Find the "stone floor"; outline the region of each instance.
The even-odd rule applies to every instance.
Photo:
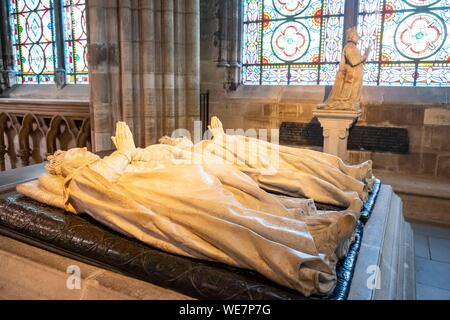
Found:
[[[420,224],[413,224],[415,244],[416,291],[416,298],[419,300],[450,300],[450,228],[444,228],[430,225]]]

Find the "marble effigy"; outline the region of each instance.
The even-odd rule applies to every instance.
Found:
[[[335,265],[348,251],[355,234],[355,229],[362,205],[361,198],[366,200],[367,192],[358,194],[357,190],[346,190],[357,201],[346,203],[344,197],[341,203],[348,204],[347,210],[316,212],[308,200],[270,195],[258,187],[254,180],[242,172],[249,169],[226,165],[218,166],[208,162],[203,164],[187,164],[184,157],[177,165],[162,160],[175,154],[170,145],[160,145],[158,152],[149,153],[148,149],[137,155],[131,133],[125,124],[119,122],[114,142],[118,150],[110,156],[102,159],[84,149],[74,149],[67,152],[58,152],[49,158],[48,174],[42,176],[36,181],[18,186],[17,190],[44,203],[65,209],[73,213],[87,213],[108,227],[167,252],[188,257],[224,263],[231,266],[254,270],[277,283],[296,290],[306,296],[330,294],[336,285]],[[266,180],[267,174],[257,176],[256,182],[266,179],[264,187],[278,185],[277,191],[292,195],[292,180],[282,173],[273,173],[272,180]],[[315,192],[329,192],[332,200],[333,189],[327,181],[314,183],[314,176],[310,173],[304,180],[301,174],[298,179],[303,190],[309,188]],[[286,162],[281,164],[281,170],[289,168],[285,173],[299,173]],[[328,155],[324,164],[316,161],[317,170],[330,167]],[[363,181],[367,173],[360,174],[364,166],[355,171]],[[133,157],[138,157],[140,164],[132,165]],[[328,169],[322,176],[335,172]],[[213,146],[224,147],[213,140]],[[322,158],[318,153],[317,160]]]

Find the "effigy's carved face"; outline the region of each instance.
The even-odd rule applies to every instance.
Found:
[[[58,151],[53,155],[48,157],[49,164],[45,167],[50,174],[66,177],[72,173],[77,169],[81,167],[94,162],[100,159],[98,156],[88,151],[87,148],[74,148],[67,151]]]

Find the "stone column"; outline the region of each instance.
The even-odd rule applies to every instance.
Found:
[[[111,137],[114,133],[115,122],[119,120],[127,121],[134,134],[136,144],[142,147],[155,143],[162,135],[170,135],[175,129],[182,128],[193,129],[193,122],[199,118],[200,71],[200,20],[199,0],[88,0],[89,61],[91,92],[92,131],[95,151],[112,149]]]
[[[315,109],[312,114],[317,117],[323,129],[324,142],[323,151],[326,153],[334,155],[339,157],[343,160],[347,160],[347,146],[349,130],[357,120],[361,114],[361,110],[335,110]]]

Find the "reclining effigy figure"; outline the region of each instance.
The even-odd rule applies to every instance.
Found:
[[[297,290],[306,296],[313,294],[328,294],[334,289],[336,282],[336,262],[345,254],[353,238],[359,208],[353,208],[343,211],[318,212],[311,200],[275,196],[264,191],[258,184],[265,185],[263,178],[244,173],[247,169],[228,163],[217,164],[212,161],[193,162],[189,159],[204,157],[200,152],[167,144],[157,144],[141,150],[135,147],[132,135],[127,125],[121,122],[116,125],[116,136],[112,139],[118,151],[102,159],[83,148],[57,152],[49,157],[48,172],[35,181],[17,186],[19,192],[41,202],[64,209],[72,214],[85,213],[114,230],[170,253],[206,260],[221,262],[232,266],[254,270],[280,284]],[[283,194],[293,195],[300,194],[294,190]],[[276,190],[276,183],[270,180],[270,187]],[[280,184],[279,190],[285,191],[285,184]],[[360,202],[357,191],[353,198]],[[219,156],[211,154],[211,159]],[[345,195],[341,200],[346,203]]]
[[[226,163],[231,164],[251,177],[262,189],[292,197],[306,197],[322,203],[344,207],[356,213],[360,212],[363,202],[367,200],[368,194],[373,185],[374,179],[372,172],[372,162],[368,161],[358,165],[347,165],[339,157],[312,150],[282,146],[242,135],[229,135],[225,134],[222,124],[218,118],[213,117],[209,128],[213,135],[213,140],[204,140],[194,146],[188,139],[172,139],[164,136],[159,142],[195,152],[202,155],[201,160],[205,162]],[[145,158],[145,154],[140,156]]]

